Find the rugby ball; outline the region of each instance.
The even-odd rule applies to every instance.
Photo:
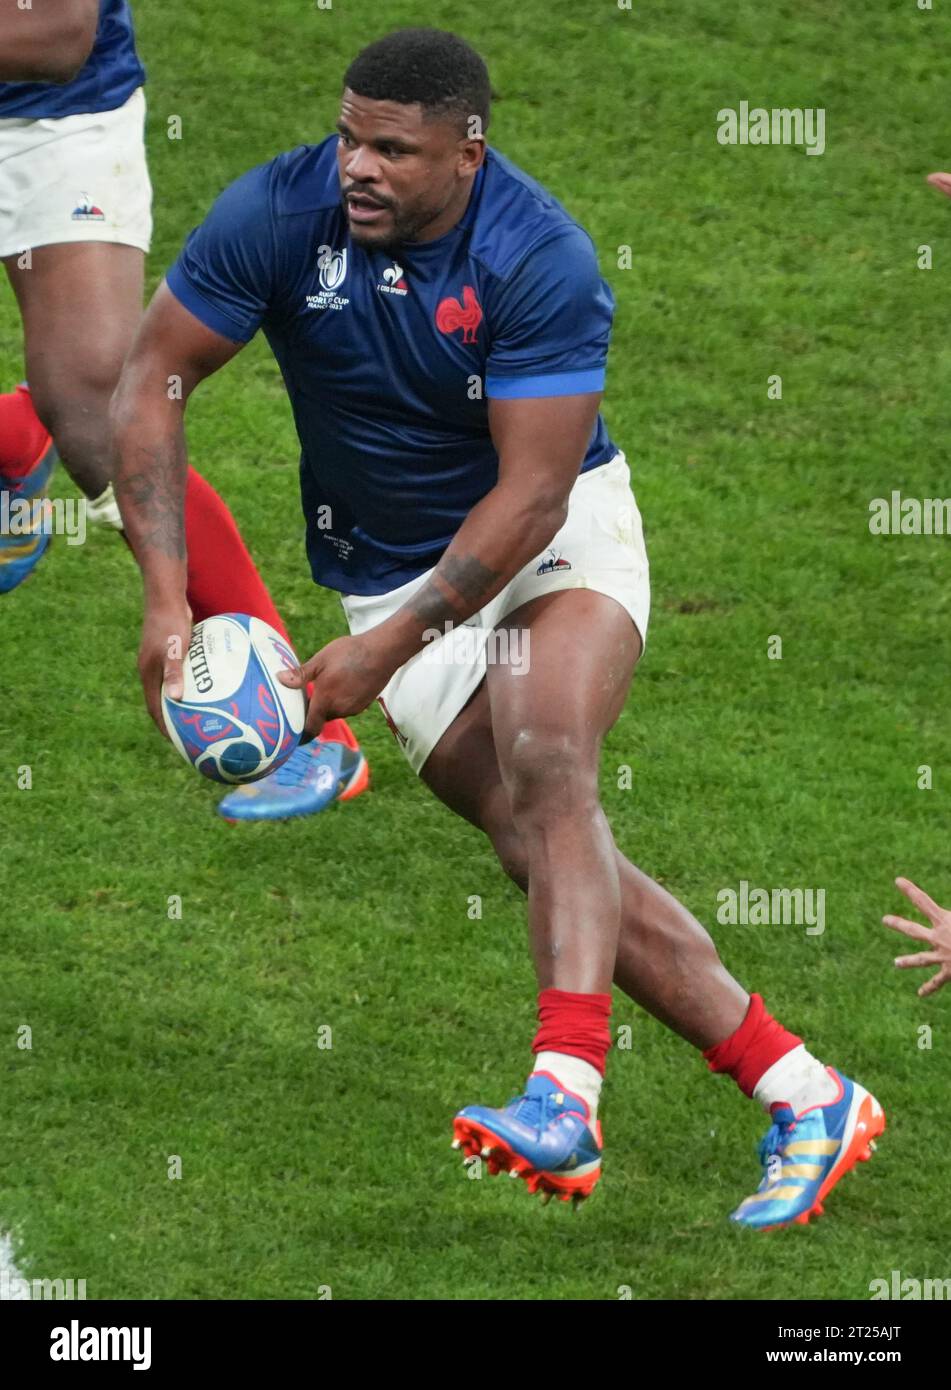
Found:
[[[286,687],[276,678],[279,671],[299,668],[298,660],[286,640],[266,622],[247,615],[230,613],[209,617],[195,626],[183,665],[184,688],[181,700],[171,700],[162,686],[162,707],[165,725],[174,746],[202,775],[219,782],[232,784],[257,781],[284,764],[299,744],[307,710],[304,691]]]

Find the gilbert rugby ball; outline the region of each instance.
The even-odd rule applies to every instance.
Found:
[[[195,626],[183,666],[184,688],[181,700],[171,700],[162,688],[162,707],[165,725],[171,740],[183,757],[205,776],[216,781],[231,784],[256,781],[280,767],[299,745],[306,712],[305,692],[285,686],[277,678],[278,671],[299,668],[297,658],[287,641],[267,623],[248,615],[231,613],[209,617]]]

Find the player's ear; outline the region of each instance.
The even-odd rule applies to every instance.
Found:
[[[471,138],[467,136],[461,139],[459,145],[459,153],[458,172],[462,175],[473,175],[482,165],[485,155],[485,142],[483,138]],[[474,116],[472,120],[478,120]]]

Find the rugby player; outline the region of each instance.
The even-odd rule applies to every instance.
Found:
[[[145,258],[151,238],[151,191],[144,146],[144,71],[137,55],[128,0],[60,0],[26,9],[6,0],[0,2],[0,253],[22,314],[29,385],[0,397],[0,489],[20,501],[43,497],[58,454],[89,501],[89,517],[118,529],[122,526],[112,492],[108,405],[142,312]],[[189,548],[188,597],[195,620],[226,610],[253,614],[288,635],[225,503],[203,478],[190,469],[185,497]],[[280,771],[249,788],[235,789],[222,800],[218,811],[232,821],[313,813],[334,799],[349,800],[367,786],[368,766],[347,723],[333,720],[317,740],[298,750]],[[0,534],[0,593],[12,591],[33,571],[50,542],[38,508],[33,534]]]
[[[302,447],[301,480],[310,568],[316,583],[340,591],[351,634],[324,647],[287,684],[313,683],[307,727],[380,703],[413,769],[445,804],[487,834],[505,871],[527,892],[530,934],[539,988],[534,1067],[523,1092],[503,1108],[469,1105],[455,1117],[455,1144],[549,1196],[581,1199],[601,1175],[602,1138],[597,1113],[607,1050],[612,980],[771,1112],[761,1188],[734,1211],[736,1221],[758,1228],[805,1222],[885,1126],[880,1104],[863,1088],[818,1060],[727,973],[702,925],[618,850],[598,797],[600,742],[621,711],[648,627],[648,566],[627,464],[599,414],[613,305],[590,238],[547,191],[486,143],[491,89],[485,63],[463,39],[427,28],[389,34],[360,53],[346,72],[336,136],[280,156],[236,180],[190,238],[147,311],[113,402],[119,505],[145,580],[146,612],[140,663],[149,708],[158,724],[160,684],[180,676],[167,654],[170,635],[187,645],[184,401],[170,401],[160,384],[177,372],[188,395],[262,328],[284,375]]]

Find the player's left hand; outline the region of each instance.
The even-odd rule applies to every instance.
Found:
[[[920,942],[927,943],[929,950],[894,959],[898,968],[922,966],[939,966],[939,972],[918,989],[919,996],[924,997],[934,993],[951,979],[951,911],[941,908],[927,894],[908,879],[896,878],[896,885],[919,911],[928,918],[932,925],[930,930],[921,924],[888,914],[882,918],[884,924]]]
[[[313,690],[305,723],[304,740],[316,737],[327,720],[355,715],[366,709],[385,687],[399,663],[394,661],[391,650],[377,637],[375,631],[354,637],[350,636],[335,639],[302,665],[298,672],[280,672],[279,679],[287,686],[302,688],[313,682]]]

